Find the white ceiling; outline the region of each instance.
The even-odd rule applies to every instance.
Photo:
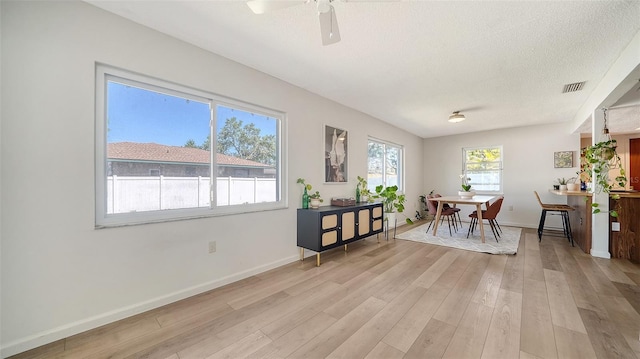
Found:
[[[312,92],[390,123],[425,138],[493,129],[573,121],[580,107],[640,28],[640,1],[345,1],[337,0],[333,2],[339,25],[342,42],[322,47],[316,8],[313,2],[257,15],[242,1],[91,1],[91,4],[266,73]],[[562,94],[563,84],[586,81],[583,91]],[[467,121],[453,124],[446,121],[454,110],[466,114]],[[630,131],[640,126],[640,110],[628,110],[632,118]],[[612,131],[615,116],[611,110]]]

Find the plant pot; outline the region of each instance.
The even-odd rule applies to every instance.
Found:
[[[310,201],[310,207],[313,208],[319,208],[321,202],[320,199],[315,198],[311,198]]]
[[[361,203],[367,203],[369,198],[368,195],[361,195],[360,200]]]
[[[396,225],[396,213],[394,212],[387,212],[386,214],[385,212],[385,217],[388,222],[387,221],[388,228],[394,228]]]
[[[458,194],[461,198],[471,198],[476,194],[475,191],[459,191]]]
[[[559,187],[560,191],[567,191],[567,185],[560,185]]]
[[[578,183],[570,183],[568,184],[567,185],[567,190],[570,191],[580,191],[580,184]]]

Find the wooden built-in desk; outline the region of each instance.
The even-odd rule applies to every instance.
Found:
[[[575,208],[575,211],[569,211],[569,216],[571,224],[572,234],[574,242],[586,253],[590,253],[592,245],[592,232],[591,227],[592,205],[592,193],[585,191],[571,191],[549,190],[550,193],[561,196],[567,196],[567,204]]]

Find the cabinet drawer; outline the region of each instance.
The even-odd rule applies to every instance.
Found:
[[[372,230],[375,231],[381,231],[383,227],[383,220],[381,219],[376,219],[378,220],[374,220],[372,224]]]
[[[331,245],[336,243],[338,238],[337,231],[330,231],[322,234],[322,236],[321,243],[323,247]]]
[[[326,215],[322,217],[322,229],[326,229],[337,228],[338,224],[338,216],[337,214],[333,214],[331,215]]]

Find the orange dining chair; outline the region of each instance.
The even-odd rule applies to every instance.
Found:
[[[441,214],[441,224],[446,216],[448,223],[450,235],[452,235],[450,217],[454,216],[454,227],[457,232],[457,228],[455,222],[455,212],[451,208],[447,209],[443,208]],[[434,217],[428,227],[427,232],[429,232],[431,226],[435,220],[435,216],[437,212],[437,201],[433,201],[433,196],[428,194],[427,199],[427,204],[429,212],[433,214]]]
[[[502,232],[501,228],[496,218],[494,221],[494,225],[495,225],[499,233],[501,234]],[[485,216],[486,210],[482,210],[482,215],[484,220]],[[478,211],[476,210],[475,210],[471,213],[477,216],[476,212]],[[502,196],[498,198],[503,198],[503,196]]]
[[[453,216],[454,222],[454,224],[456,219],[457,219],[459,226],[462,227],[462,224],[459,212],[461,211],[461,209],[454,206],[455,207],[451,207],[448,203],[443,203],[443,210],[446,209],[450,209],[454,211],[456,215],[457,216]],[[443,197],[439,194],[435,194],[434,196],[435,198],[439,197]]]
[[[482,219],[487,220],[490,226],[495,238],[497,243],[500,236],[498,232],[498,226],[496,220],[497,215],[500,211],[504,197],[500,197],[490,205],[487,209],[482,211]],[[478,222],[478,218],[477,211],[475,211],[468,216],[472,219],[471,220],[467,237],[474,231],[476,226]]]

